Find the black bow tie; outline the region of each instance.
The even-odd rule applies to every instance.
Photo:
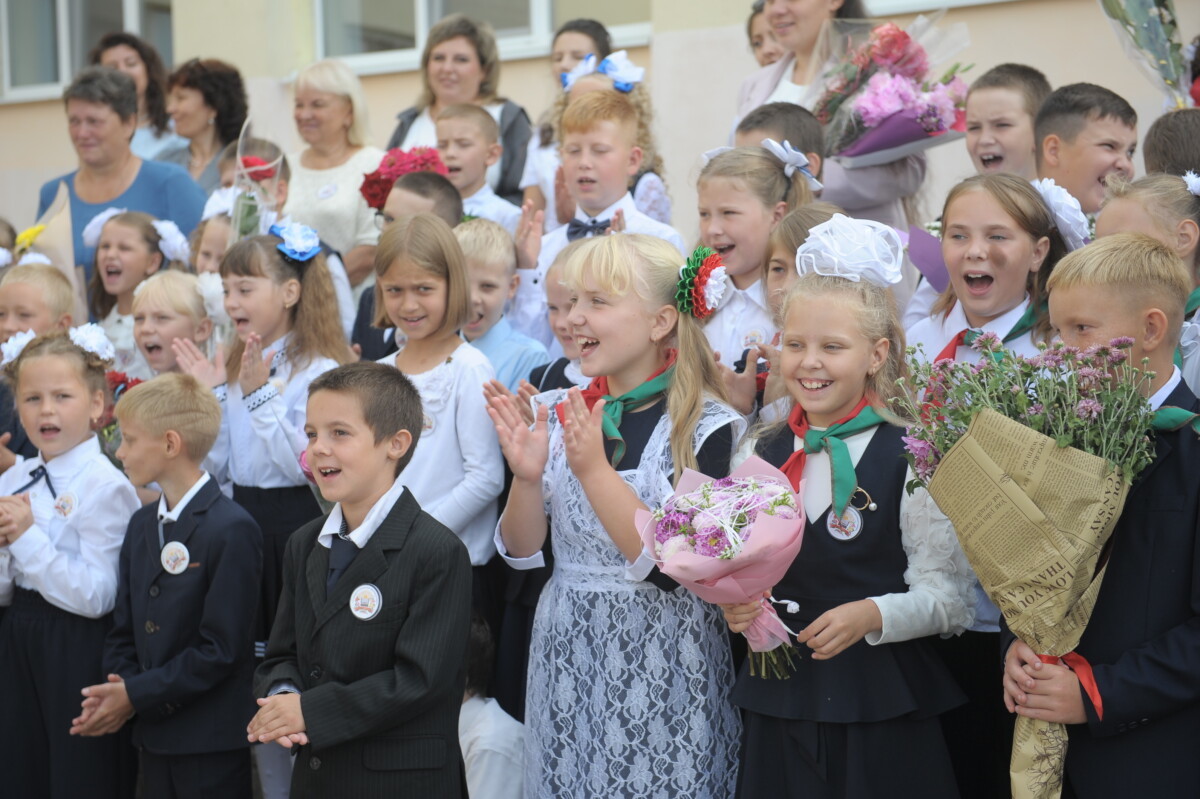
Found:
[[[30,473],[31,480],[20,488],[16,489],[13,493],[14,495],[19,494],[34,486],[40,481],[44,479],[47,486],[53,498],[57,499],[57,495],[45,465],[40,465]]]
[[[568,222],[567,229],[567,236],[569,241],[575,241],[581,238],[602,233],[608,229],[611,224],[611,220],[596,221],[594,220],[584,222],[574,218]]]

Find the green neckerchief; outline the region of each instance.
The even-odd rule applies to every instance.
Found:
[[[884,418],[864,400],[862,407],[849,418],[842,420],[823,430],[810,427],[805,417],[802,422],[794,411],[788,423],[803,440],[803,452],[807,455],[827,450],[830,458],[832,481],[833,507],[841,517],[858,485],[854,465],[844,438],[869,429],[885,422]],[[797,474],[793,475],[787,468],[796,456],[792,457],[783,470],[797,485],[803,468],[803,460],[798,463]]]
[[[1017,321],[1012,328],[1005,336],[1002,340],[1006,344],[1032,331],[1036,323],[1036,317],[1040,310],[1048,313],[1048,304],[1030,302],[1022,316]]]
[[[1153,413],[1151,427],[1156,431],[1174,431],[1190,425],[1200,435],[1200,415],[1175,406],[1163,406]]]
[[[628,392],[615,398],[608,393],[607,377],[596,378],[582,393],[589,411],[600,398],[606,401],[602,411],[602,431],[607,439],[616,441],[611,463],[616,468],[627,450],[619,428],[625,411],[648,404],[664,395],[672,383],[675,367],[672,362],[668,367]],[[556,410],[562,421],[562,410],[559,406]]]

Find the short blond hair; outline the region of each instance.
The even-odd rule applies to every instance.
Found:
[[[156,305],[187,316],[197,324],[207,318],[207,313],[199,287],[199,281],[196,275],[173,270],[156,272],[136,288],[131,310],[135,313],[142,307]]]
[[[211,390],[204,386],[193,376],[181,373],[166,373],[128,389],[122,394],[114,409],[115,416],[120,424],[131,422],[140,426],[153,436],[160,437],[172,430],[179,434],[188,459],[197,465],[207,456],[218,435],[221,421],[221,408]]]
[[[0,281],[0,286],[22,283],[34,286],[40,290],[42,300],[52,316],[58,318],[71,315],[74,309],[74,296],[70,282],[58,268],[43,264],[28,264],[16,266],[9,270]]]
[[[438,114],[436,122],[460,119],[471,121],[475,123],[487,144],[495,144],[499,142],[499,126],[492,114],[480,106],[472,104],[455,104],[447,107]]]
[[[1193,288],[1193,280],[1182,260],[1171,248],[1150,236],[1137,233],[1122,233],[1108,236],[1071,253],[1058,262],[1047,283],[1047,290],[1051,295],[1055,289],[1081,286],[1107,288],[1141,309],[1156,308],[1162,310],[1168,319],[1169,343],[1176,344],[1184,320],[1186,300]]]
[[[617,125],[627,135],[630,144],[636,146],[638,123],[638,110],[625,94],[615,91],[596,91],[585,94],[571,101],[563,113],[560,125],[561,132],[560,143],[564,143],[567,135],[578,133],[586,133],[602,122],[609,121]]]
[[[307,88],[343,97],[350,103],[352,116],[350,126],[347,132],[347,139],[350,145],[360,147],[367,144],[370,126],[366,101],[360,80],[344,62],[334,59],[326,59],[316,62],[301,70],[296,78],[295,85],[297,90]]]
[[[469,269],[471,263],[503,266],[509,275],[515,274],[517,263],[516,249],[512,238],[502,226],[492,220],[481,218],[474,218],[462,223],[454,228],[453,233],[461,248]]]

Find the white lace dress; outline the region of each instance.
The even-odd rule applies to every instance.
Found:
[[[578,480],[568,470],[560,424],[551,411],[549,457],[543,481],[545,504],[553,526],[554,572],[541,597],[533,625],[528,678],[525,765],[525,797],[548,798],[728,799],[734,792],[740,720],[730,700],[733,674],[724,623],[718,609],[680,588],[670,592],[626,577],[626,562],[595,515]],[[648,440],[638,467],[620,473],[644,503],[655,508],[672,493],[669,417],[663,414]],[[697,451],[711,433],[731,423],[741,427],[741,417],[726,407],[708,399],[693,438]],[[553,390],[536,399],[552,408],[566,393]]]

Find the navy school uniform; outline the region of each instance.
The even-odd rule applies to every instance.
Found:
[[[810,799],[866,799],[870,797],[954,797],[958,794],[937,715],[961,703],[963,696],[926,638],[874,645],[861,640],[827,661],[815,661],[806,646],[798,645],[795,671],[787,681],[750,676],[748,664],[742,666],[732,700],[746,712],[738,791],[739,797],[794,796]],[[775,606],[784,624],[798,632],[827,610],[851,601],[909,590],[903,578],[907,563],[898,522],[907,466],[902,456],[901,428],[884,424],[877,427],[856,467],[857,482],[877,504],[877,511],[862,510],[864,529],[852,540],[835,539],[828,531],[825,514],[807,524],[801,550],[773,592],[778,599],[798,602],[797,614]],[[794,452],[794,433],[785,426],[775,436],[758,441],[756,454],[780,468]]]
[[[1088,723],[1068,726],[1065,797],[1169,796],[1200,797],[1200,642],[1200,549],[1196,537],[1200,524],[1200,439],[1190,427],[1155,434],[1155,460],[1134,482],[1110,542],[1110,556],[1095,608],[1076,651],[1091,663],[1103,708],[1103,719],[1082,690]],[[1171,391],[1162,404],[1200,413],[1200,402],[1182,382]],[[1006,647],[1013,639],[1005,630]]]
[[[216,480],[208,478],[179,510],[178,521],[163,523],[163,542],[186,546],[187,561],[178,575],[164,569],[159,534],[159,502],[149,504],[133,514],[121,552],[119,591],[104,655],[104,671],[122,675],[135,715],[133,742],[141,750],[146,794],[153,797],[196,796],[218,791],[222,799],[251,796],[251,780],[246,727],[256,710],[253,694],[253,632],[262,568],[262,534],[247,512],[222,494]]]

